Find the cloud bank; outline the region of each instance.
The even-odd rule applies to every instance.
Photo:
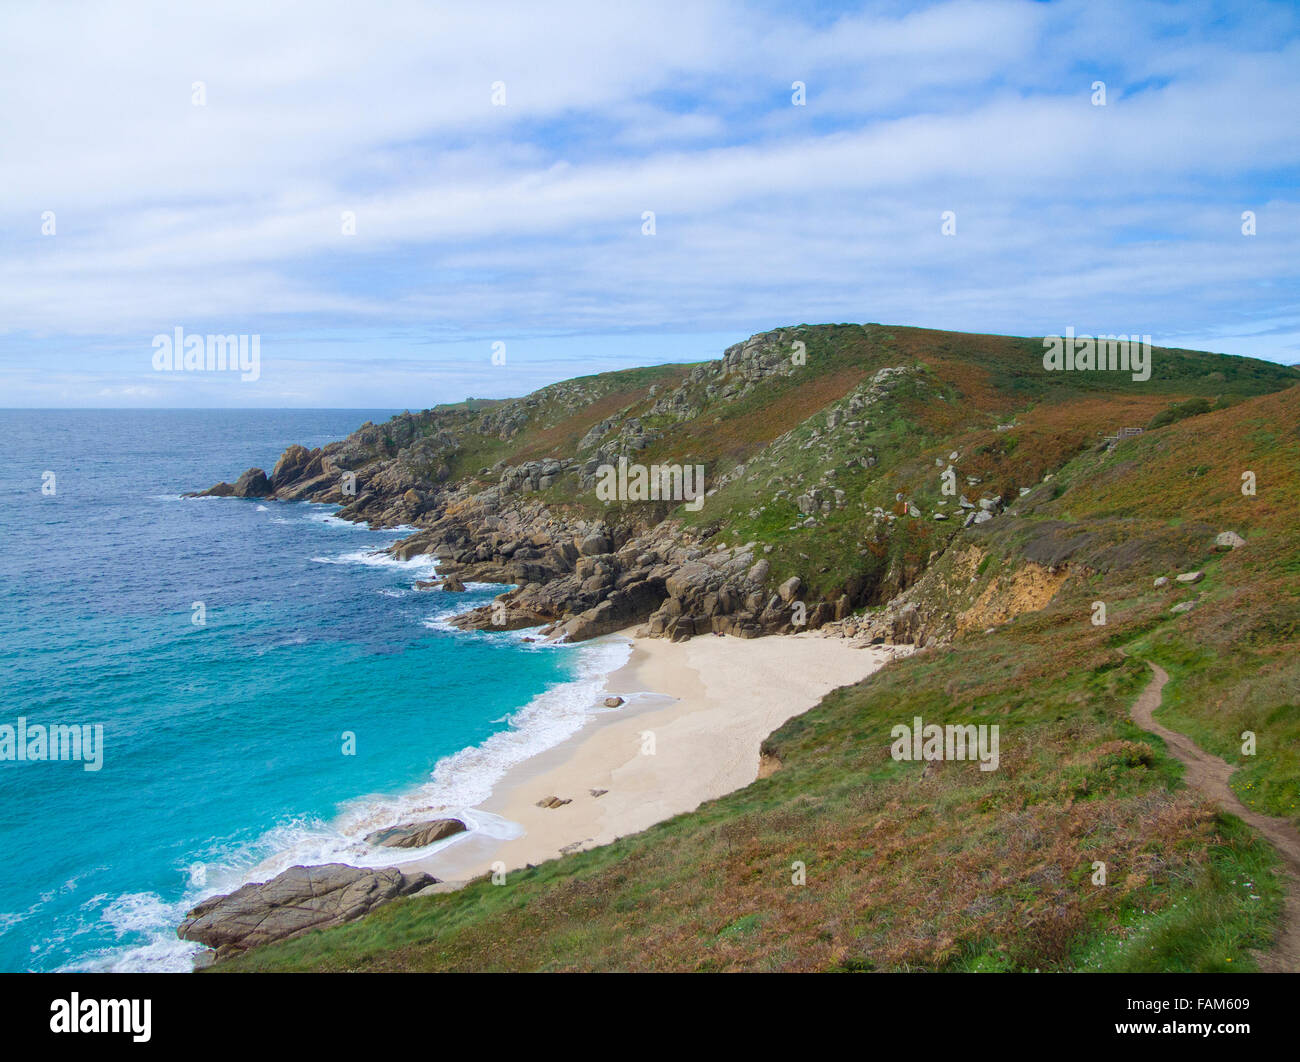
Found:
[[[1290,5],[968,2],[813,9],[727,3],[404,4],[40,5],[0,13],[0,382],[8,405],[301,405],[401,407],[520,393],[553,379],[654,360],[697,360],[754,331],[796,322],[871,321],[1007,333],[1149,332],[1157,342],[1300,362],[1296,104],[1300,99],[1300,18]],[[189,333],[260,333],[264,371],[255,385],[150,371],[151,338],[181,325]],[[507,343],[506,365],[491,364],[491,343]]]

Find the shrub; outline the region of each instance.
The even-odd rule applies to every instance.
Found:
[[[1211,411],[1212,407],[1208,399],[1201,397],[1196,397],[1181,403],[1175,403],[1156,415],[1148,425],[1148,430],[1159,428],[1189,417],[1206,413]]]

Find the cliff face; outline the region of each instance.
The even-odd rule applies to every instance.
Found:
[[[460,404],[401,415],[313,451],[291,444],[269,474],[256,468],[203,494],[338,503],[344,519],[417,530],[392,549],[399,557],[434,554],[447,590],[473,579],[514,585],[492,606],[471,611],[455,621],[464,628],[512,629],[543,625],[547,634],[578,641],[640,623],[647,634],[678,640],[713,632],[749,637],[826,626],[862,640],[928,644],[1044,597],[1075,548],[1033,580],[1004,574],[1004,586],[1018,587],[1009,605],[962,558],[982,556],[1022,518],[1049,509],[1056,496],[1052,475],[1083,451],[1113,452],[1120,429],[1146,423],[1180,397],[1214,392],[1224,403],[1288,386],[1300,373],[1266,363],[1179,351],[1155,351],[1153,379],[1138,388],[1123,374],[1098,373],[1069,380],[1043,371],[1040,341],[850,325],[790,327],[758,335],[727,349],[718,361],[605,374],[559,383],[520,399]]]

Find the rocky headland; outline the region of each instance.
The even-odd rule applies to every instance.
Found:
[[[522,399],[401,414],[381,426],[368,422],[346,439],[313,450],[289,445],[269,474],[256,467],[196,495],[338,504],[342,519],[416,530],[391,549],[397,558],[436,557],[439,578],[419,587],[457,592],[470,580],[511,585],[493,605],[468,611],[451,622],[464,629],[543,628],[542,635],[575,642],[640,625],[642,634],[679,641],[708,633],[752,637],[822,628],[869,604],[888,606],[868,625],[855,625],[854,634],[871,643],[921,644],[928,629],[898,595],[920,575],[929,559],[895,556],[889,570],[868,574],[846,571],[837,585],[812,588],[802,574],[774,574],[767,545],[757,539],[723,546],[714,538],[726,521],[703,525],[685,520],[680,500],[602,504],[594,496],[598,472],[604,466],[647,460],[668,448],[678,463],[692,463],[691,443],[674,442],[674,433],[692,431],[705,413],[751,402],[774,384],[793,385],[801,369],[788,354],[805,330],[780,329],[732,346],[719,361],[692,367],[680,378],[621,393],[601,394],[619,381],[593,377],[556,385]],[[872,409],[887,409],[899,386],[915,386],[920,366],[887,365],[870,373],[819,416],[809,444],[790,430],[757,447],[747,461],[711,462],[706,500],[735,482],[776,474],[775,498],[793,502],[805,526],[847,508],[845,490],[781,475],[795,451],[815,446],[834,465],[837,445],[862,443],[849,465],[871,471],[878,460],[867,437]],[[877,540],[888,539],[893,522],[918,512],[905,505],[870,507],[867,516]],[[985,522],[1002,511],[1002,497],[983,498],[964,526]],[[532,460],[524,456],[567,427],[573,451],[560,444]],[[475,455],[505,453],[490,465],[475,465]],[[621,402],[607,417],[599,409]]]

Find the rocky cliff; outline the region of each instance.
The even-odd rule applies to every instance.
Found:
[[[832,624],[866,641],[926,644],[955,634],[952,558],[979,546],[992,526],[1008,524],[1054,498],[1053,473],[1083,450],[1115,446],[1107,432],[1167,407],[1170,396],[1203,389],[1206,378],[1226,397],[1286,387],[1295,372],[1257,362],[1227,378],[1219,365],[1247,360],[1158,350],[1152,382],[1141,392],[1109,376],[1065,382],[1041,371],[1039,341],[854,325],[787,327],[753,336],[712,362],[606,374],[559,383],[520,399],[444,406],[363,426],[346,439],[314,450],[289,445],[269,474],[258,468],[201,493],[208,495],[334,503],[345,519],[416,530],[392,549],[397,556],[434,555],[445,591],[474,579],[511,585],[493,605],[468,612],[453,622],[467,629],[542,627],[547,635],[578,641],[639,624],[647,635],[678,640],[712,632],[752,637]],[[611,468],[645,468],[662,491],[609,490]],[[682,496],[681,472],[702,469],[703,495]],[[1087,409],[1094,421],[1060,411]]]

